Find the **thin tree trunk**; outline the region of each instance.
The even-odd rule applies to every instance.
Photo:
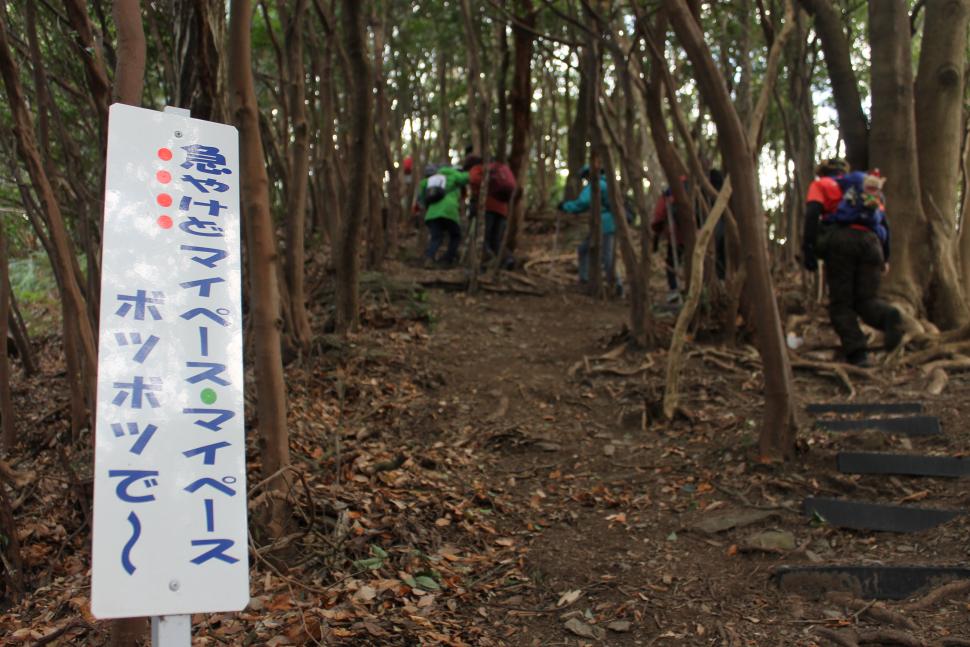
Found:
[[[115,74],[114,95],[115,101],[135,106],[140,106],[144,84],[146,57],[146,44],[139,0],[113,0],[113,14],[118,36],[118,54]]]
[[[306,102],[303,33],[307,4],[307,0],[295,0],[290,10],[283,13],[286,19],[285,32],[287,74],[289,85],[286,93],[292,129],[292,140],[289,145],[288,178],[286,196],[286,254],[284,266],[294,340],[303,349],[309,349],[312,335],[306,305],[305,282],[305,226],[307,218],[308,171],[309,157],[309,130],[307,121]]]
[[[800,0],[801,5],[814,17],[815,30],[819,37],[832,86],[833,97],[839,118],[840,133],[846,145],[848,163],[855,169],[864,170],[869,168],[870,145],[869,138],[870,128],[864,113],[856,75],[851,60],[851,46],[843,28],[842,16],[831,0]]]
[[[65,13],[75,33],[76,55],[82,59],[89,87],[98,118],[101,147],[103,152],[107,140],[108,112],[111,92],[102,47],[95,39],[93,29],[87,13],[87,3],[83,0],[64,0]]]
[[[356,329],[359,324],[359,260],[358,256],[359,236],[362,223],[369,213],[369,179],[373,121],[372,74],[366,48],[364,7],[356,0],[342,0],[342,24],[350,67],[347,71],[351,82],[352,108],[350,132],[351,144],[348,156],[351,173],[348,194],[349,201],[341,227],[338,244],[335,250],[337,261],[336,322],[338,331],[347,332]]]
[[[770,272],[767,251],[767,235],[760,197],[757,190],[754,148],[733,107],[722,77],[709,51],[701,28],[685,6],[676,0],[664,0],[672,25],[694,68],[698,84],[717,126],[723,159],[734,186],[734,204],[741,217],[740,230],[746,253],[749,302],[756,305],[752,310],[757,342],[763,365],[765,385],[765,408],[759,440],[761,455],[779,458],[789,458],[795,453],[795,428],[792,375]]]
[[[7,599],[9,603],[18,603],[26,591],[25,580],[18,536],[18,528],[12,511],[4,484],[0,481],[0,554],[3,558],[0,563],[5,574],[3,578],[7,585]]]
[[[269,187],[259,127],[257,103],[252,75],[251,34],[252,0],[231,0],[229,42],[230,75],[229,80],[231,110],[240,133],[240,146],[242,193],[242,213],[245,224],[250,287],[251,322],[255,349],[254,356],[257,402],[257,412],[261,449],[261,467],[264,478],[272,479],[269,486],[281,492],[287,491],[287,477],[280,471],[290,464],[286,408],[286,396],[281,357],[281,334],[280,301],[278,289],[278,257],[269,205]],[[267,526],[270,536],[279,537],[286,526],[286,507],[282,500],[274,497]]]
[[[9,355],[7,351],[8,328],[10,316],[10,307],[11,297],[6,236],[2,222],[0,220],[0,339],[3,343],[2,356],[0,356],[0,426],[2,426],[2,445],[7,451],[11,450],[16,442],[16,433],[10,387],[10,366]]]
[[[402,219],[402,171],[395,162],[395,154],[391,141],[399,138],[401,129],[392,124],[391,108],[388,96],[383,53],[385,49],[387,14],[379,17],[375,15],[373,28],[374,50],[376,54],[374,63],[376,99],[380,117],[378,126],[380,147],[383,154],[383,169],[388,175],[387,190],[386,246],[383,252],[393,257],[397,253],[400,243],[400,231]]]
[[[531,66],[535,37],[536,14],[532,0],[514,0],[518,19],[513,26],[514,58],[514,67],[512,88],[510,100],[513,131],[509,165],[516,177],[517,187],[510,214],[503,248],[514,253],[518,243],[518,232],[523,223],[526,209],[525,191],[527,162],[531,135],[531,115],[532,89]]]
[[[448,67],[447,50],[443,48],[438,51],[437,63],[438,83],[438,113],[439,125],[438,140],[440,163],[448,163],[450,159],[451,140],[450,119],[450,107],[448,99]]]

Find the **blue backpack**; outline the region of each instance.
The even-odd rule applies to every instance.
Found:
[[[865,195],[864,182],[866,173],[855,171],[836,179],[843,192],[843,196],[836,210],[827,218],[828,222],[844,225],[860,225],[872,230],[883,243],[887,242],[889,236],[885,212],[882,208],[874,208],[865,204]]]

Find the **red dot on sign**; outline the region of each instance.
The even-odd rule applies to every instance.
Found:
[[[172,176],[170,172],[163,170],[157,171],[156,177],[158,181],[163,184],[166,184],[172,181]]]
[[[172,151],[167,148],[160,148],[157,153],[159,158],[165,161],[168,161],[172,159],[173,155]]]
[[[172,197],[169,195],[164,193],[157,196],[157,200],[158,204],[164,207],[169,207],[172,203]]]
[[[164,215],[158,218],[157,223],[160,227],[164,229],[168,229],[172,227],[173,223],[172,219],[168,215]]]

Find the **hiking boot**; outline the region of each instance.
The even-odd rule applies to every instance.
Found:
[[[421,267],[424,269],[433,269],[435,266],[435,262],[433,258],[428,257],[424,257]]]
[[[862,368],[871,368],[873,365],[868,356],[868,352],[864,349],[862,350],[856,351],[848,355],[847,362],[852,365]]]
[[[898,310],[893,309],[891,314],[887,317],[884,335],[884,347],[887,352],[891,352],[899,346],[903,339],[905,333],[901,314]]]

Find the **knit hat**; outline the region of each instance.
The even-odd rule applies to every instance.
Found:
[[[886,179],[887,178],[881,176],[877,168],[873,172],[866,174],[866,175],[863,181],[863,188],[866,190],[881,191]]]
[[[820,177],[839,175],[848,173],[850,169],[849,165],[844,159],[838,158],[831,158],[820,162],[816,170],[816,175]]]
[[[427,164],[424,169],[424,177],[426,178],[431,176],[435,174],[438,170],[438,166],[434,164]]]

